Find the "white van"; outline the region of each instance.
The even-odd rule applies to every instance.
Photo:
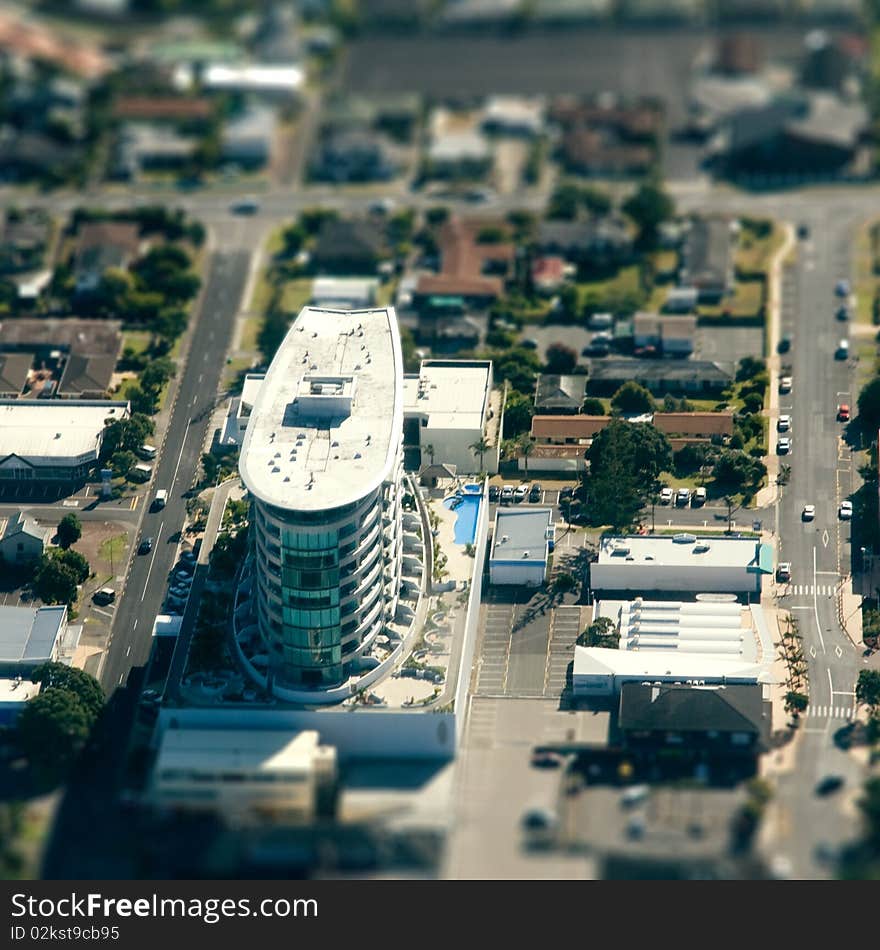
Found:
[[[594,313],[589,317],[588,324],[589,329],[596,330],[604,330],[611,329],[614,324],[613,314],[609,313]]]
[[[167,490],[161,489],[156,492],[154,500],[154,508],[157,510],[164,508],[167,502],[168,494]]]
[[[157,448],[149,444],[144,444],[139,447],[137,454],[142,458],[150,460],[155,458],[157,454]]]
[[[130,477],[136,480],[145,482],[150,480],[154,471],[151,466],[144,464],[136,464],[129,472]]]

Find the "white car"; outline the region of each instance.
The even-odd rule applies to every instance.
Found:
[[[815,516],[815,505],[811,504],[808,504],[803,507],[802,512],[802,520],[807,521],[812,521]]]
[[[782,435],[777,441],[777,454],[788,454],[791,449],[791,438]]]
[[[502,504],[509,504],[513,500],[514,492],[514,487],[511,485],[504,485],[501,491],[500,500]]]
[[[838,511],[839,518],[842,520],[851,520],[853,515],[853,507],[852,502],[848,500],[845,500],[840,503]]]
[[[835,359],[844,359],[848,357],[849,349],[849,344],[847,339],[841,339],[838,343],[835,353]]]
[[[673,491],[671,487],[663,487],[660,492],[660,500],[661,504],[671,504],[673,499]]]
[[[679,488],[676,494],[675,500],[676,506],[685,507],[689,504],[691,497],[691,491],[687,488]]]
[[[786,414],[778,416],[777,429],[780,432],[788,432],[791,428],[791,416]]]
[[[790,393],[792,390],[793,381],[791,376],[784,376],[780,378],[779,387],[779,392],[783,394]]]
[[[791,581],[791,562],[779,562],[777,569],[777,581],[787,583]]]
[[[515,488],[514,495],[514,501],[519,503],[525,500],[527,496],[529,489],[527,485],[520,485]]]

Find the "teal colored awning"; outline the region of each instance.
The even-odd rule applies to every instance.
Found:
[[[774,570],[773,563],[774,559],[772,545],[765,543],[758,543],[757,548],[757,553],[755,570],[761,573],[768,574],[772,574]]]

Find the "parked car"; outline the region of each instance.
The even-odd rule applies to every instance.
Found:
[[[782,432],[788,432],[791,428],[791,416],[786,414],[778,416],[777,425],[777,431]]]
[[[815,505],[811,504],[808,504],[803,506],[802,513],[802,520],[807,521],[812,521],[815,516]]]
[[[675,500],[676,507],[685,507],[689,504],[691,496],[690,489],[682,487],[677,490]]]
[[[707,496],[707,492],[706,488],[701,486],[695,489],[692,501],[692,506],[701,506],[706,503]]]
[[[534,503],[540,501],[542,497],[542,488],[541,484],[536,482],[531,487],[528,495],[529,501]]]
[[[514,495],[514,487],[511,485],[504,485],[501,490],[500,499],[501,504],[509,504],[512,502]]]
[[[572,499],[574,490],[571,486],[566,486],[560,491],[559,500],[563,501],[567,499]]]
[[[557,753],[552,751],[547,750],[545,751],[536,752],[532,755],[531,762],[532,767],[545,768],[558,768],[564,763],[564,757]]]
[[[632,807],[642,803],[648,796],[650,792],[650,786],[646,784],[630,786],[624,790],[621,796],[621,804],[625,807]]]
[[[835,315],[837,320],[842,321],[847,321],[849,318],[849,309],[845,306],[840,306],[836,311]]]
[[[850,420],[850,408],[848,404],[839,404],[837,408],[837,421],[846,422]]]
[[[525,485],[518,485],[514,492],[514,500],[516,503],[520,503],[525,500],[528,494],[528,487]]]
[[[815,790],[817,795],[823,796],[831,794],[842,788],[845,783],[844,777],[838,774],[830,774],[823,777],[817,785]]]
[[[112,588],[104,587],[94,592],[92,598],[95,603],[101,605],[107,605],[115,601],[116,597],[116,591]]]
[[[791,393],[792,389],[792,383],[793,381],[791,376],[781,376],[779,384],[779,392],[783,394]]]
[[[501,492],[500,488],[496,485],[489,485],[489,498],[490,502],[498,502]]]
[[[835,295],[839,297],[848,297],[850,294],[850,285],[848,280],[844,279],[838,279],[835,285]]]
[[[260,204],[255,198],[245,198],[235,202],[230,206],[230,210],[233,214],[246,215],[251,215],[259,213],[260,209]]]
[[[556,814],[548,808],[542,807],[533,807],[526,810],[521,821],[522,827],[527,830],[552,830],[556,828],[558,821]]]
[[[778,345],[778,352],[782,353],[787,352],[791,349],[793,338],[791,333],[786,332],[782,336]]]
[[[610,352],[610,345],[604,341],[600,341],[596,342],[592,342],[583,348],[581,356],[595,356],[599,357],[608,356]]]
[[[838,515],[841,520],[851,520],[853,515],[853,506],[852,502],[848,500],[845,500],[840,503],[838,511]]]
[[[849,343],[847,339],[840,339],[834,354],[836,359],[847,359],[849,352]]]
[[[791,449],[791,438],[783,436],[777,440],[777,454],[788,454]]]
[[[525,348],[532,350],[537,350],[539,347],[539,343],[536,339],[532,338],[526,338],[522,340],[520,345]]]
[[[778,582],[787,583],[791,581],[791,562],[780,562],[778,565],[776,575]]]
[[[797,237],[802,240],[808,239],[810,235],[810,231],[809,226],[805,223],[800,223],[797,228]]]
[[[662,488],[660,492],[660,500],[661,504],[671,504],[673,500],[673,489],[667,486]]]

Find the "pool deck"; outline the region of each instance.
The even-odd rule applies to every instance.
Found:
[[[473,558],[466,554],[464,545],[455,543],[455,526],[458,515],[457,511],[447,508],[443,503],[444,499],[429,499],[429,506],[439,519],[437,540],[439,544],[440,552],[447,557],[446,569],[448,573],[442,580],[453,580],[460,582],[469,580],[473,570]]]

